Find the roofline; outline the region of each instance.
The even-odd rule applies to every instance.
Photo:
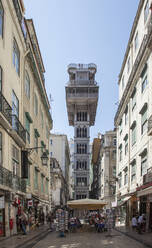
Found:
[[[32,18],[30,19],[25,19],[28,21],[32,23],[33,28],[36,39],[38,46],[39,53],[40,55],[43,68],[43,72],[45,72],[45,69],[42,57],[40,49],[39,44],[37,37],[36,31],[34,25],[33,19]]]
[[[118,85],[120,82],[120,80],[122,76],[123,71],[125,66],[129,51],[130,51],[130,45],[133,39],[134,34],[137,26],[138,22],[141,12],[144,2],[144,0],[140,0],[137,11],[136,15],[134,19],[133,25],[131,31],[129,39],[126,50],[122,65],[119,75]]]

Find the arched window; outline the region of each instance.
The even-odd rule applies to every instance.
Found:
[[[30,98],[30,79],[27,71],[25,71],[25,93],[28,98]]]

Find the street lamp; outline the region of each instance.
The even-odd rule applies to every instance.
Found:
[[[49,159],[46,151],[44,152],[43,152],[41,157],[42,165],[47,166],[48,159]],[[40,149],[41,148],[45,148],[43,147],[34,147],[32,148],[27,148],[28,153],[29,153],[34,150]]]

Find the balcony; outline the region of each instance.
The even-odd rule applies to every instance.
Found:
[[[17,176],[13,176],[12,172],[5,168],[1,166],[0,167],[0,185],[2,185],[10,188],[16,190],[23,192],[26,192],[26,181],[21,178]]]
[[[12,115],[12,133],[11,133],[12,135],[15,139],[19,146],[23,146],[24,148],[26,141],[26,131],[20,122],[17,116],[16,115]]]
[[[71,80],[66,84],[69,85],[79,86],[83,85],[81,86],[85,85],[89,86],[92,85],[90,86],[94,85],[96,86],[97,84],[98,83],[94,80]]]
[[[12,109],[11,107],[5,98],[2,94],[2,92],[0,92],[0,125],[1,123],[3,127],[4,125],[7,129],[11,128],[12,124],[12,119],[11,115],[12,113]]]
[[[152,114],[148,120],[148,134],[149,136],[152,135]]]

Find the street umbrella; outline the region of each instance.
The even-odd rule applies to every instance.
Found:
[[[76,209],[91,210],[95,210],[103,208],[106,204],[107,206],[107,203],[102,201],[103,200],[90,199],[86,198],[84,199],[76,200],[68,201],[67,203],[68,207],[73,208],[71,209]]]

